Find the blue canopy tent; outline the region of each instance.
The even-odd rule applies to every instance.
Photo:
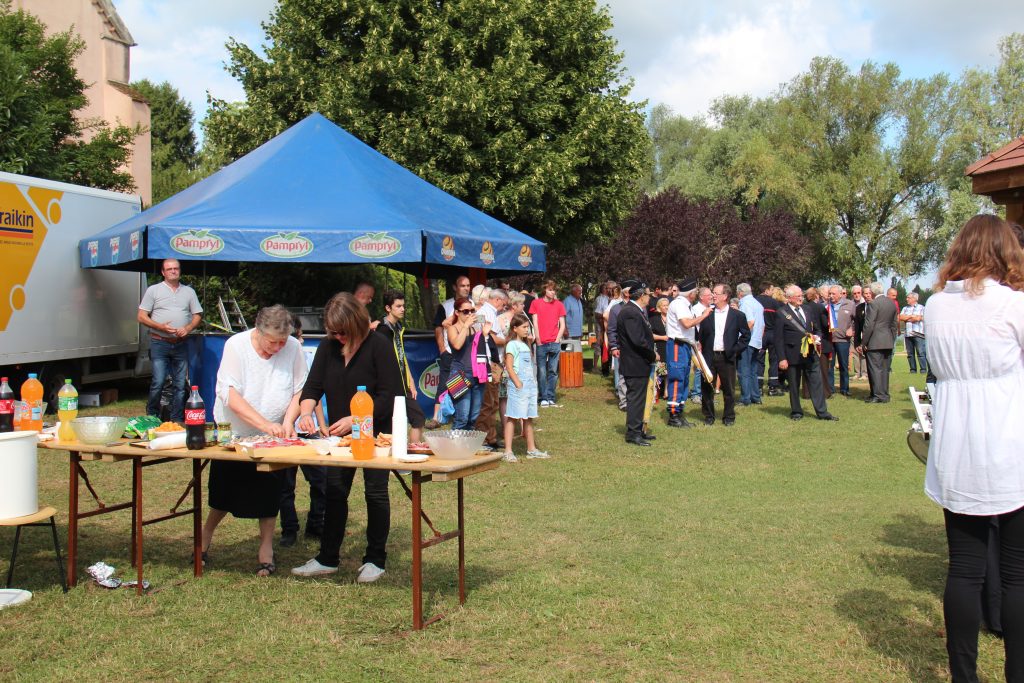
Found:
[[[441,276],[455,269],[485,268],[489,274],[504,275],[545,270],[545,245],[433,186],[362,142],[316,112],[278,136],[218,172],[132,218],[79,243],[81,267],[149,271],[164,258],[209,265],[211,273],[241,262],[378,263],[421,274]]]

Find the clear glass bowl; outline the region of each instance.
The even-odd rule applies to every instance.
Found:
[[[486,432],[475,430],[439,430],[425,432],[424,437],[436,457],[444,459],[468,459],[475,455],[480,449],[486,436]]]
[[[122,436],[129,419],[124,417],[113,417],[94,416],[76,418],[70,422],[79,442],[94,445],[101,445],[119,440]]]

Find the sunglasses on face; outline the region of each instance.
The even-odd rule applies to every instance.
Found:
[[[470,314],[475,312],[475,309],[460,309],[458,312],[462,314]]]

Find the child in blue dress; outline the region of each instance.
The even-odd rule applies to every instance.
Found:
[[[537,449],[534,434],[533,420],[538,414],[538,388],[531,350],[526,342],[530,332],[530,321],[525,314],[519,313],[514,316],[510,323],[510,339],[506,344],[504,361],[507,377],[507,398],[505,434],[506,451],[502,459],[507,462],[518,462],[511,449],[515,427],[513,420],[523,420],[523,432],[527,446],[527,459],[541,459],[550,457],[548,453]]]

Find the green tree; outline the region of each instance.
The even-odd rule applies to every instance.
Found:
[[[74,114],[88,102],[85,93],[86,85],[75,70],[74,60],[84,49],[84,42],[70,31],[46,37],[45,27],[36,17],[21,10],[12,11],[9,0],[0,0],[0,170],[107,189],[127,191],[134,189],[133,178],[123,167],[130,157],[130,146],[139,131],[122,125],[112,128],[98,120],[81,120]]]
[[[214,152],[227,159],[234,159],[316,110],[372,146],[439,187],[530,234],[560,244],[603,234],[628,213],[646,165],[648,143],[640,105],[626,100],[631,85],[623,80],[621,57],[608,33],[611,23],[607,8],[598,8],[593,0],[516,0],[508,2],[405,0],[282,0],[265,27],[268,41],[263,58],[243,43],[229,42],[230,72],[240,80],[248,98],[242,106],[214,100],[204,130]]]
[[[153,177],[152,186],[153,202],[156,203],[188,187],[199,179],[195,172],[199,162],[196,146],[196,137],[193,129],[195,120],[191,105],[181,97],[177,89],[167,82],[156,85],[145,79],[131,85],[150,102],[151,112],[152,163]]]

